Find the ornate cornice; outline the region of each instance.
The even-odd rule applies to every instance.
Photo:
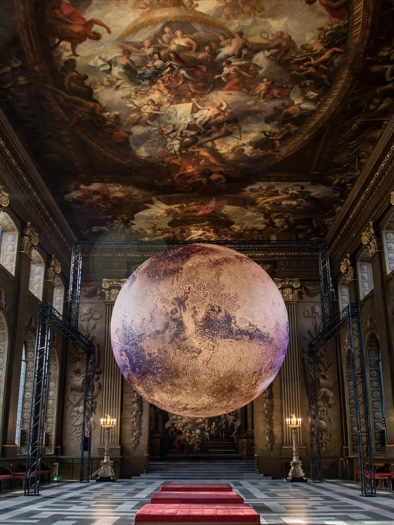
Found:
[[[387,127],[359,178],[357,183],[348,198],[345,205],[337,216],[327,237],[327,241],[329,245],[332,265],[338,268],[341,258],[348,252],[352,253],[359,245],[363,225],[370,221],[377,221],[390,204],[393,198],[391,193],[393,186],[394,158],[394,116]]]
[[[12,206],[24,221],[31,220],[33,210],[35,215],[34,221],[42,236],[43,242],[46,245],[53,240],[53,247],[58,247],[62,252],[62,262],[69,264],[71,250],[75,237],[68,224],[26,152],[13,131],[4,114],[0,111],[0,164],[3,164],[2,177],[7,180],[7,188],[11,195],[18,195],[18,199],[12,200]]]

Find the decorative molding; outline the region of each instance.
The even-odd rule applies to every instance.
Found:
[[[264,428],[265,436],[265,445],[268,450],[272,452],[275,440],[273,428],[274,397],[273,394],[273,387],[272,382],[268,387],[263,393],[263,414],[265,425],[265,430]]]
[[[371,259],[380,249],[380,243],[378,238],[374,230],[373,220],[370,222],[366,229],[362,232],[361,239],[362,244],[367,246],[369,253]]]
[[[21,247],[20,251],[27,254],[30,259],[32,253],[32,249],[39,244],[39,235],[33,227],[32,227],[30,222],[28,222],[25,227],[23,231],[23,235],[21,241]]]
[[[8,206],[9,204],[9,194],[6,192],[5,191],[2,185],[0,185],[0,206],[4,208]]]
[[[34,333],[34,334],[36,333],[37,323],[34,314],[32,314],[26,323],[26,329],[27,333],[29,331]]]
[[[61,273],[61,264],[53,254],[52,258],[49,266],[47,270],[46,281],[48,281],[54,284],[54,280],[56,276],[57,275]]]
[[[110,279],[104,278],[102,281],[102,290],[105,297],[105,301],[110,302],[115,302],[116,299],[122,287],[127,279]]]
[[[347,284],[349,286],[354,278],[354,268],[350,259],[350,254],[347,254],[340,264],[340,272],[345,275]]]
[[[8,307],[6,299],[6,295],[4,289],[0,289],[0,310],[2,310],[6,312],[8,312]]]
[[[340,254],[346,242],[346,250],[357,248],[357,230],[361,231],[359,225],[371,218],[376,220],[386,207],[387,203],[388,186],[392,187],[392,174],[394,167],[394,146],[393,142],[394,130],[394,118],[392,118],[385,131],[358,180],[357,187],[347,200],[346,205],[337,216],[331,228],[327,239],[330,246],[331,260],[334,261]],[[353,243],[349,244],[349,231],[355,232]],[[374,217],[371,217],[371,209],[374,209]]]
[[[299,298],[299,296],[301,285],[300,279],[297,278],[291,279],[288,278],[284,279],[275,278],[274,280],[283,297],[284,301],[297,301]]]
[[[35,215],[35,222],[39,222],[38,227],[46,242],[56,240],[56,247],[62,250],[64,258],[64,264],[69,262],[71,248],[76,239],[74,234],[59,209],[52,196],[47,193],[47,189],[43,182],[41,177],[10,125],[4,114],[0,109],[0,163],[5,167],[3,175],[7,180],[8,189],[11,195],[18,193],[18,199],[12,200],[12,206],[25,221],[32,216],[32,210]]]
[[[377,322],[375,318],[374,319],[370,313],[369,313],[367,317],[366,321],[364,325],[364,334],[365,336],[371,332],[375,332],[376,333],[378,332],[377,327]]]
[[[132,450],[136,449],[140,442],[140,439],[142,435],[142,425],[143,405],[143,401],[141,397],[137,392],[133,391],[132,397],[131,410],[131,439],[131,446]]]
[[[391,191],[390,200],[391,203],[394,207],[394,190],[392,193]]]

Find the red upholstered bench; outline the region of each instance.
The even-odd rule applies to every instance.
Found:
[[[21,480],[22,482],[22,487],[23,489],[25,485],[26,475],[26,465],[22,464],[18,464],[20,465],[17,465],[16,471],[12,471],[12,475],[13,479]],[[41,479],[43,482],[45,478],[49,484],[51,476],[51,472],[49,468],[44,465],[41,465],[40,474]],[[35,473],[33,473],[34,478],[35,477]]]
[[[392,474],[387,472],[376,472],[375,475],[375,482],[379,485],[379,489],[383,489],[386,484],[386,480],[387,482],[387,486],[390,486],[392,478]],[[389,482],[390,479],[390,484]]]
[[[221,492],[217,491],[211,492],[204,492],[200,491],[196,492],[189,491],[185,492],[180,492],[160,491],[153,495],[150,501],[153,504],[163,504],[180,503],[191,504],[195,503],[220,504],[240,504],[244,503],[244,499],[234,491],[227,491]]]
[[[160,486],[160,491],[181,492],[185,492],[189,491],[196,492],[225,492],[233,490],[231,484],[223,483],[208,483],[204,484],[202,483],[198,484],[182,483],[167,483]]]
[[[0,491],[1,491],[3,486],[3,482],[8,481],[9,483],[9,489],[11,489],[11,482],[13,478],[11,470],[8,469],[0,465]]]
[[[146,504],[135,514],[135,524],[147,525],[160,523],[161,524],[171,524],[176,523],[180,525],[184,524],[216,524],[220,523],[225,524],[229,523],[233,525],[254,524],[260,523],[260,516],[249,504],[171,504]]]

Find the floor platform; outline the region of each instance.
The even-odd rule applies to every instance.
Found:
[[[146,504],[139,510],[135,516],[135,523],[142,525],[164,525],[176,523],[180,525],[186,524],[187,525],[209,525],[213,524],[222,525],[252,525],[260,523],[260,517],[250,504],[196,504],[174,503],[172,504]]]
[[[260,516],[260,525],[394,525],[394,493],[387,487],[382,490],[378,489],[376,497],[364,497],[360,495],[360,486],[351,481],[325,481],[321,483],[290,483],[280,480],[267,480],[262,477],[261,481],[233,480],[220,480],[224,483],[230,482],[234,491],[241,495],[246,503],[251,505]],[[22,490],[7,491],[3,490],[0,494],[0,525],[133,525],[136,512],[150,502],[151,497],[169,480],[151,481],[136,477],[129,480],[119,480],[107,483],[54,482],[40,486],[40,496],[24,496]]]
[[[232,491],[232,487],[230,483],[165,483],[160,487],[160,491],[168,491],[173,492],[180,491],[178,492],[197,491],[205,491],[212,492],[217,491],[219,492]]]
[[[216,491],[213,492],[205,491],[196,492],[192,491],[187,491],[183,492],[177,491],[173,492],[167,491],[159,491],[153,495],[151,499],[151,503],[169,504],[173,503],[194,504],[198,503],[217,504],[240,504],[244,503],[243,498],[237,493],[233,491],[226,491],[222,492]]]

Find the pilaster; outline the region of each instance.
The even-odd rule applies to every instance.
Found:
[[[302,378],[301,365],[301,358],[297,343],[297,335],[298,331],[297,320],[297,302],[299,298],[301,283],[299,278],[274,279],[281,293],[286,305],[289,321],[289,342],[286,356],[280,372],[281,376],[282,392],[283,436],[282,454],[285,456],[291,455],[293,439],[291,431],[285,424],[285,418],[291,414],[295,414],[300,418],[302,413],[302,397],[300,376]],[[298,443],[302,444],[302,436],[300,430],[297,428],[297,435]]]

